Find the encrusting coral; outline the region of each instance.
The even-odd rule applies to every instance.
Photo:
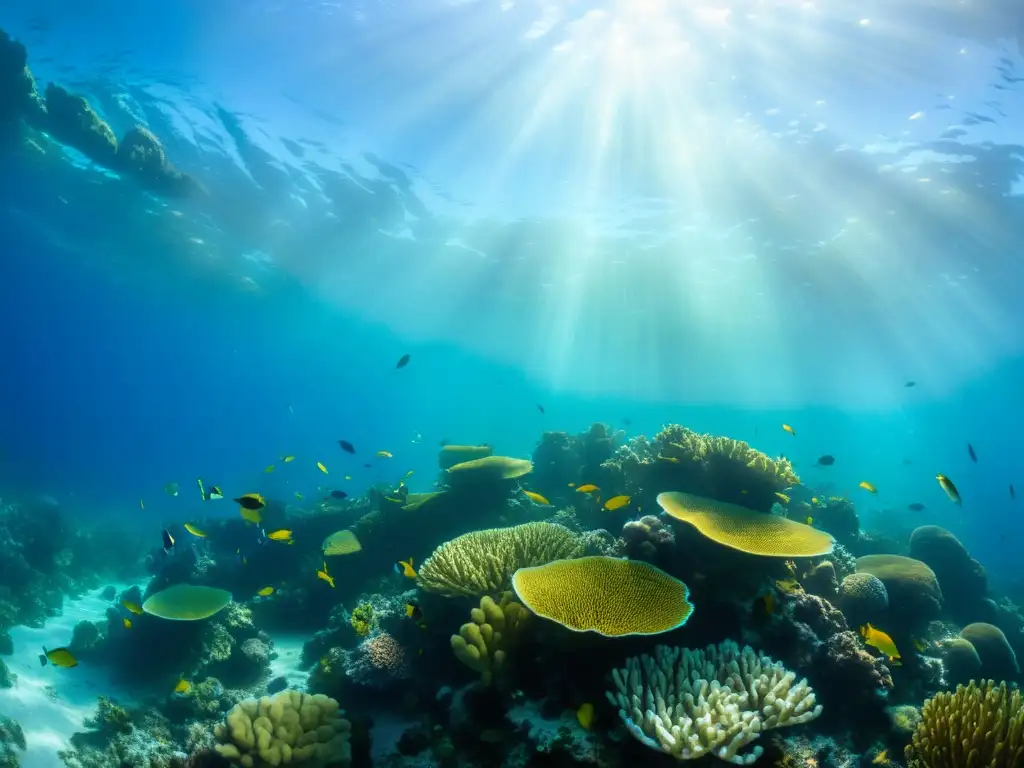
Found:
[[[694,610],[686,584],[644,561],[600,556],[555,561],[541,566],[518,569],[511,580],[517,596],[530,611],[576,632],[592,631],[611,637],[658,634],[676,629],[685,624]]]
[[[778,663],[746,646],[741,649],[734,641],[727,642],[701,650],[657,646],[654,657],[647,655],[627,659],[625,668],[612,670],[616,690],[605,693],[633,736],[648,747],[668,754],[679,760],[694,760],[709,754],[732,764],[750,765],[764,752],[760,745],[745,753],[739,753],[764,731],[784,726],[805,723],[819,716],[822,709],[806,679],[796,682],[796,676]]]
[[[529,613],[522,605],[514,600],[511,592],[504,592],[497,603],[489,596],[482,596],[479,607],[471,610],[471,622],[461,626],[460,634],[451,636],[451,646],[457,658],[480,675],[484,684],[489,685],[493,682],[495,674],[505,666],[508,648],[517,638],[529,618]]]
[[[216,751],[225,758],[246,768],[264,768],[289,763],[300,763],[312,767],[349,763],[351,758],[349,739],[350,723],[343,718],[337,701],[321,694],[311,695],[288,689],[274,696],[240,701],[228,714],[225,723],[215,727],[215,736],[221,743],[216,746]]]
[[[425,590],[447,596],[473,596],[504,591],[509,587],[512,575],[518,568],[540,565],[559,559],[578,557],[584,551],[584,543],[571,531],[560,525],[544,522],[533,522],[507,528],[489,529],[469,532],[439,546],[421,565],[417,579],[419,586]]]
[[[959,686],[955,692],[940,692],[924,703],[922,719],[905,751],[909,768],[1018,768],[1024,764],[1024,700],[1019,690],[1010,690],[1004,681],[998,684],[990,680],[978,684],[972,681],[968,686]]]

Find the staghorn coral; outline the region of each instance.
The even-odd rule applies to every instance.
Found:
[[[451,637],[451,647],[456,657],[467,666],[480,674],[483,684],[490,685],[494,680],[495,674],[504,669],[509,648],[518,638],[528,620],[529,614],[524,607],[513,599],[512,593],[504,592],[497,603],[489,596],[482,596],[479,607],[471,610],[471,622],[461,626],[459,634]]]
[[[629,657],[625,667],[611,672],[616,689],[605,694],[633,736],[648,747],[668,754],[679,760],[693,760],[709,754],[739,766],[752,764],[764,751],[759,745],[746,753],[740,752],[765,731],[784,726],[805,723],[819,716],[822,711],[806,679],[796,682],[796,676],[768,657],[730,641],[701,650],[657,646],[654,656]]]
[[[1010,690],[1004,681],[998,684],[990,680],[978,684],[972,681],[968,686],[959,686],[955,692],[941,692],[925,702],[922,712],[922,719],[905,751],[909,768],[1017,768],[1024,763],[1024,701],[1019,690]]]
[[[417,580],[418,585],[425,590],[447,596],[473,596],[504,591],[509,587],[512,574],[520,568],[544,564],[559,559],[577,557],[583,552],[583,544],[577,536],[562,526],[545,522],[532,522],[507,528],[491,529],[469,532],[441,545],[425,560],[420,568]]]
[[[287,689],[274,696],[241,701],[228,713],[225,723],[215,727],[215,737],[220,741],[215,750],[225,758],[246,768],[262,768],[288,763],[302,764],[313,767],[349,763],[351,759],[349,740],[350,723],[342,717],[337,701],[320,694],[311,695]]]
[[[655,634],[671,631],[685,624],[693,610],[687,585],[644,561],[621,559],[603,556],[591,556],[582,558],[556,561],[541,566],[522,568],[515,572],[512,581],[517,596],[530,611],[575,632],[593,631],[608,637]]]

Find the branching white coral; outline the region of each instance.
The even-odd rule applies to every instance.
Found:
[[[717,647],[709,646],[703,650],[657,646],[654,657],[647,655],[627,659],[625,668],[612,670],[616,690],[607,692],[607,696],[634,737],[651,748],[671,755],[679,760],[693,760],[709,754],[736,765],[751,765],[764,751],[760,745],[745,753],[739,753],[764,731],[783,726],[805,723],[818,717],[822,711],[806,679],[796,682],[796,676],[778,663],[746,646],[741,649],[735,642],[727,641]]]

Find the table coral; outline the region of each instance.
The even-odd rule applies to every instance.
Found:
[[[272,697],[245,700],[237,704],[228,714],[225,722],[215,727],[215,736],[220,742],[215,749],[225,758],[246,768],[265,768],[286,763],[304,764],[310,767],[349,763],[351,759],[349,740],[350,723],[343,718],[337,701],[319,694],[309,695],[293,690],[286,690]]]
[[[529,612],[513,598],[512,592],[504,592],[497,603],[490,595],[481,598],[479,607],[471,610],[471,622],[462,625],[459,634],[451,637],[451,647],[457,658],[467,666],[480,674],[484,684],[489,685],[493,682],[495,673],[504,668],[509,648],[518,638],[529,618]]]
[[[645,655],[627,659],[625,668],[612,670],[615,690],[606,694],[632,735],[647,746],[682,760],[693,760],[708,754],[737,765],[751,765],[764,751],[759,744],[747,753],[740,753],[766,730],[808,722],[822,714],[806,678],[796,683],[796,675],[747,646],[741,648],[731,640],[702,650],[657,646],[654,656]]]

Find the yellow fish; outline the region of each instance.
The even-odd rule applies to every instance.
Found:
[[[415,470],[408,470],[402,478],[400,482],[403,482],[415,474]],[[346,476],[346,479],[351,479],[351,478]]]
[[[596,485],[590,484],[586,484],[578,487],[576,489],[577,492],[586,493],[590,493],[601,490]]]
[[[294,455],[288,455],[287,456],[283,456],[280,460],[285,463],[289,463],[293,461],[294,461],[295,457]]]
[[[792,498],[786,494],[780,492],[776,492],[775,495],[783,502],[781,503],[788,504]]]
[[[192,686],[190,682],[183,678],[181,678],[175,686],[172,693],[179,694],[185,694],[190,691]]]
[[[529,498],[533,501],[537,503],[542,505],[549,506],[550,504],[549,500],[545,497],[538,493],[526,490],[522,492]]]
[[[571,481],[569,484],[568,482],[568,487],[573,488],[577,485]]]
[[[304,498],[302,494],[298,492],[297,491],[294,495],[297,500],[303,500],[303,498]]]
[[[872,760],[872,765],[889,765],[889,759],[887,753],[887,749],[884,749],[876,755]]]
[[[408,561],[398,561],[394,567],[395,572],[410,579],[414,579],[417,577],[417,573],[413,567],[413,559],[411,556]]]
[[[240,514],[244,520],[257,525],[262,522],[262,517],[258,510],[249,509],[243,506],[240,506]]]
[[[858,486],[859,487],[873,494],[877,494],[877,489],[875,485],[867,481],[861,481]]]
[[[816,505],[820,502],[819,501],[818,497],[812,497],[811,502],[811,503]]]
[[[262,597],[266,597],[272,595],[275,591],[272,586],[268,586],[259,590],[256,594]]]
[[[328,573],[327,568],[326,561],[324,561],[322,570],[318,570],[317,573],[318,578],[328,583],[332,589],[336,586],[333,578]]]
[[[136,615],[143,615],[143,610],[140,605],[132,601],[126,599],[122,599],[121,605],[130,612]]]
[[[787,424],[783,424],[782,429],[791,435],[796,436],[795,429],[791,426]]]
[[[631,499],[630,495],[618,495],[607,500],[604,505],[604,509],[608,511],[614,511],[626,506],[630,503]]]
[[[264,470],[265,473],[270,473],[274,472],[275,466],[272,464],[267,466]]]
[[[322,462],[317,462],[317,466],[319,470],[325,474],[328,474],[328,470]]]
[[[72,668],[78,665],[77,660],[68,648],[58,648],[47,651],[43,646],[43,653],[39,658],[41,665],[45,666],[49,662],[58,667],[63,668]]]
[[[123,627],[126,629],[131,629],[132,627],[132,621],[126,617],[124,617],[123,620]]]
[[[389,459],[393,457],[392,453],[385,450],[381,450],[376,452],[377,457]]]
[[[191,523],[185,523],[184,528],[190,533],[195,536],[200,537],[206,537],[207,533]]]
[[[589,731],[592,726],[594,715],[594,708],[592,704],[588,703],[583,703],[578,709],[576,714],[578,722],[583,729]]]
[[[804,521],[806,525],[813,525],[814,518],[810,516],[808,516]]]
[[[290,542],[292,541],[292,529],[278,529],[266,534],[267,538],[275,541]]]
[[[928,644],[924,642],[917,638],[915,638],[912,640],[915,650],[921,653],[929,649]]]
[[[260,493],[251,493],[249,494],[245,494],[233,500],[243,508],[254,511],[263,508],[267,503]]]
[[[962,507],[962,501],[959,493],[952,481],[947,476],[937,473],[936,478],[940,486],[950,500],[955,504]]]
[[[869,624],[862,625],[859,631],[866,644],[876,648],[892,660],[896,660],[902,658],[895,644],[889,635],[883,631],[876,628]]]

